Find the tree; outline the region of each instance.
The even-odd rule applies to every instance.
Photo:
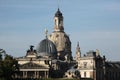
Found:
[[[12,77],[15,73],[17,69],[18,71],[18,64],[17,60],[16,60],[10,55],[6,54],[4,60],[1,60],[0,63],[0,78],[1,78],[5,80],[12,80]],[[1,80],[2,79],[0,79],[0,80]]]
[[[5,50],[1,49],[0,50],[0,61],[2,61],[2,53],[5,54],[6,54]]]
[[[1,77],[3,73],[2,66],[3,62],[2,59],[2,54],[0,52],[0,77]]]
[[[2,61],[2,54],[0,52],[0,61]]]

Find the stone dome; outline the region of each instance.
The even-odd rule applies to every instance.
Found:
[[[58,52],[61,51],[67,50],[71,50],[71,42],[68,35],[66,33],[62,32],[54,32],[49,36],[49,40],[50,40],[55,44],[58,51]]]
[[[41,41],[38,45],[36,51],[37,49],[38,56],[44,57],[42,56],[47,56],[51,57],[56,58],[57,54],[57,50],[53,42],[47,39],[45,39]]]
[[[62,32],[55,32],[55,31],[49,36],[49,40],[50,40],[55,44],[58,54],[59,52],[59,57],[61,60],[65,60],[65,56],[68,55],[69,58],[68,59],[72,57],[71,52],[71,42],[68,35],[66,33]]]

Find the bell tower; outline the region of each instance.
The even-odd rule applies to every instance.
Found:
[[[63,21],[63,16],[60,10],[59,11],[59,7],[56,13],[55,12],[54,21],[54,30],[49,37],[49,41],[50,40],[55,44],[57,51],[57,56],[59,59],[65,61],[63,60],[68,61],[69,61],[73,59],[72,57],[71,46],[71,42],[69,36],[64,32]]]
[[[55,12],[54,21],[54,31],[59,31],[64,32],[63,21],[63,17],[61,11],[60,12],[59,7],[56,13]]]

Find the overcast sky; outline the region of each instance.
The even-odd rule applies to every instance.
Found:
[[[120,61],[120,10],[120,0],[0,0],[0,48],[4,49],[9,54],[10,54],[15,57],[22,56],[26,55],[26,50],[28,50],[30,45],[34,45],[36,47],[39,42],[45,38],[44,31],[46,27],[49,31],[49,34],[51,34],[53,30],[54,21],[53,23],[53,21],[54,15],[58,8],[58,5],[64,17],[64,24],[65,32],[70,35],[70,37],[72,44],[72,52],[73,56],[75,55],[75,51],[78,40],[79,41],[81,49],[82,55],[89,51],[90,50],[94,50],[99,49],[101,56],[105,55],[108,61],[109,60]]]

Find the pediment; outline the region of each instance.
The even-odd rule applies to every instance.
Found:
[[[41,65],[31,62],[27,63],[22,65],[20,65],[20,69],[43,69],[50,68],[43,65]]]

